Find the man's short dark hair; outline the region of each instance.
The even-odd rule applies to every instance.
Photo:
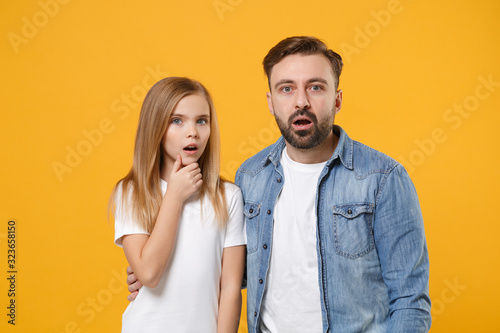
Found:
[[[295,36],[293,37],[289,37],[281,41],[270,50],[263,60],[263,64],[265,73],[268,78],[269,89],[271,89],[270,82],[271,73],[274,66],[287,56],[295,54],[311,55],[318,54],[322,54],[330,61],[336,81],[336,86],[338,89],[339,79],[343,65],[341,56],[328,48],[326,44],[318,38],[310,36]]]

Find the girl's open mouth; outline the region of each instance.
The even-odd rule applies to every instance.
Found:
[[[196,145],[192,144],[193,145],[189,145],[183,148],[183,151],[188,154],[193,154],[197,152],[198,148]]]

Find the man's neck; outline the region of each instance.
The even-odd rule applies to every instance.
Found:
[[[302,149],[296,148],[291,145],[286,141],[287,152],[289,157],[294,161],[300,163],[308,164],[319,163],[324,162],[330,159],[337,146],[339,138],[332,132],[328,136],[322,143],[315,147],[308,149]]]

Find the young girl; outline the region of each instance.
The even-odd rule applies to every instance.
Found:
[[[233,184],[222,181],[219,175],[219,131],[213,102],[207,90],[198,82],[187,78],[171,77],[159,80],[146,95],[141,111],[135,145],[133,165],[129,173],[116,184],[110,201],[115,204],[115,243],[123,248],[127,259],[136,277],[144,286],[134,301],[130,303],[122,317],[122,332],[237,332],[241,306],[241,287],[245,258],[245,240],[242,196],[240,190]]]

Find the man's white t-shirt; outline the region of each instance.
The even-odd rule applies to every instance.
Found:
[[[207,196],[203,202],[203,214],[201,214],[200,200],[192,197],[186,201],[182,210],[179,222],[178,232],[171,258],[156,288],[143,287],[134,301],[129,304],[122,317],[122,332],[217,332],[218,304],[220,288],[221,262],[224,248],[246,244],[243,214],[243,201],[241,192],[238,187],[230,183],[225,183],[225,194],[228,206],[229,220],[225,228],[220,228],[214,218],[214,211]],[[131,221],[130,215],[123,214],[118,203],[115,215],[115,243],[120,247],[123,235],[148,233]],[[162,180],[162,193],[166,191],[167,183]]]
[[[275,205],[272,249],[269,270],[261,309],[262,317],[261,327],[262,332],[280,333],[285,332],[322,332],[322,320],[316,244],[317,240],[316,195],[318,178],[326,162],[315,164],[304,164],[296,162],[290,159],[285,148],[282,154],[281,162],[284,173],[284,185]]]

